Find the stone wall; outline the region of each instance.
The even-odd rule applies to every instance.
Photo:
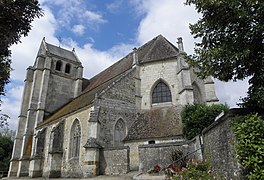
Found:
[[[170,165],[173,161],[173,160],[172,156],[174,152],[178,152],[179,151],[183,152],[183,155],[187,154],[188,150],[188,146],[183,142],[175,142],[173,143],[151,144],[145,145],[141,145],[138,147],[139,153],[139,171],[145,173],[150,169],[152,169],[155,165],[159,165],[162,169]]]
[[[127,146],[123,146],[125,147],[121,147],[102,149],[100,152],[100,174],[113,175],[125,174],[129,172],[130,171],[129,164],[129,147]]]
[[[199,135],[198,135],[188,142],[188,153],[189,155],[187,157],[188,159],[203,160],[202,149],[201,138],[200,140],[201,136]]]
[[[204,152],[205,159],[209,160],[211,163],[213,168],[219,175],[223,176],[228,179],[241,179],[240,175],[240,170],[239,165],[237,161],[236,156],[234,149],[235,138],[232,132],[231,125],[233,114],[229,113],[216,121],[207,128],[203,130]]]
[[[45,140],[44,155],[43,173],[42,176],[45,177],[53,177],[61,175],[61,177],[83,177],[85,174],[82,169],[85,164],[85,160],[86,154],[84,146],[87,142],[88,128],[88,120],[90,112],[89,107],[69,116],[62,119],[46,125],[47,127]],[[70,154],[70,148],[71,130],[73,122],[78,119],[81,128],[80,149],[79,158],[71,158],[69,154]],[[62,122],[66,123],[64,125],[63,147],[63,151],[59,154],[55,154],[51,152],[52,146],[51,134],[54,127],[56,127]],[[53,171],[57,169],[57,172]]]
[[[171,59],[173,60],[168,60],[160,62],[149,63],[144,65],[140,67],[141,90],[142,101],[141,108],[144,109],[151,109],[152,104],[151,101],[151,94],[155,86],[157,81],[161,79],[166,83],[168,84],[171,91],[172,99],[172,105],[177,105],[181,103],[179,103],[179,99],[178,90],[179,92],[178,81],[179,81],[176,74],[176,69],[177,63],[176,59]]]
[[[99,95],[98,100],[96,103],[99,108],[98,117],[97,117],[100,124],[100,138],[99,143],[104,147],[108,147],[119,146],[120,144],[116,145],[114,142],[114,136],[115,126],[117,121],[121,119],[124,123],[125,129],[124,135],[126,135],[131,126],[136,119],[135,93],[134,70],[128,74],[115,81],[112,86],[110,85],[103,93]]]

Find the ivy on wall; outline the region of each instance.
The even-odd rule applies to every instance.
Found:
[[[239,117],[235,118],[235,120],[233,124],[233,133],[234,133],[237,140],[235,147],[239,162],[245,169],[245,173],[247,178],[250,180],[260,179],[264,179],[264,121],[263,117],[259,116],[256,114],[252,115],[250,115],[243,117]]]
[[[226,113],[228,109],[227,105],[219,104],[208,105],[206,104],[195,104],[193,105],[189,104],[187,105],[186,105],[182,112],[181,117],[182,115],[183,129],[183,134],[185,138],[190,139],[194,138],[196,135],[201,134],[202,130],[207,127],[214,122],[215,118],[223,111]]]

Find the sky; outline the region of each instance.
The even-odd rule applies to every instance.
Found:
[[[22,38],[21,43],[11,46],[12,56],[12,64],[11,81],[6,88],[6,96],[1,97],[3,103],[1,107],[2,111],[10,116],[9,125],[10,129],[15,130],[17,127],[25,76],[27,67],[32,66],[34,63],[38,49],[44,36],[46,42],[71,50],[74,48],[84,67],[84,78],[90,78],[120,59],[125,55],[132,51],[133,47],[138,47],[161,34],[176,46],[177,38],[183,37],[184,49],[188,55],[193,53],[194,43],[198,41],[193,38],[188,27],[190,23],[193,24],[199,19],[200,15],[195,11],[194,7],[184,5],[184,0],[82,0],[40,0],[41,7],[44,11],[44,16],[35,20],[32,24],[32,29],[27,37]],[[226,103],[231,107],[235,107],[240,98],[246,96],[248,85],[247,80],[241,81],[224,83],[216,80],[215,82],[216,94],[221,103]]]

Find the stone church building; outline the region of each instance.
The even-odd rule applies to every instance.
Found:
[[[184,60],[185,53],[183,47],[182,39],[178,38],[177,47],[160,35],[138,48],[134,48],[133,51],[106,69],[90,79],[83,78],[83,67],[74,50],[70,51],[42,41],[34,65],[27,69],[19,122],[8,176],[51,177],[87,177],[102,174],[112,174],[125,173],[131,170],[139,170],[138,146],[144,144],[153,144],[183,141],[182,134],[182,125],[180,113],[185,104],[200,103],[214,103],[218,101],[215,94],[214,83],[210,77],[202,81],[194,74],[194,70]]]

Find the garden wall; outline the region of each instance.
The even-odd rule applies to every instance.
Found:
[[[100,152],[100,174],[113,175],[125,174],[129,172],[130,171],[129,164],[129,155],[130,151],[128,146],[123,146],[125,147],[119,147],[103,149]]]
[[[232,119],[235,115],[239,113],[239,110],[233,109],[227,114],[221,117],[213,123],[210,126],[203,130],[204,152],[204,157],[211,162],[213,170],[217,172],[220,176],[224,176],[226,180],[227,179],[242,179],[241,175],[241,171],[239,167],[234,149],[235,138],[232,132],[232,126],[231,128]]]
[[[182,151],[185,155],[187,152],[187,147],[186,145],[185,147],[183,142],[177,142],[173,143],[153,144],[141,145],[138,147],[139,155],[139,172],[145,173],[156,165],[159,165],[162,169],[166,167],[171,163],[173,162],[172,157],[172,153],[176,151]]]

